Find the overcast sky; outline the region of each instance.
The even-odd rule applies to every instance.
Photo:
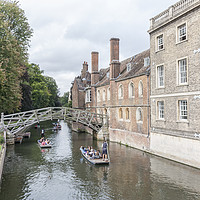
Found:
[[[45,75],[52,76],[56,81],[62,95],[63,93],[68,91],[75,76],[79,75],[84,61],[88,62],[90,69],[91,51],[99,51],[99,67],[102,68],[108,67],[109,63],[109,42],[110,38],[115,37],[120,38],[120,60],[130,57],[149,48],[149,35],[147,32],[149,28],[149,19],[153,17],[166,9],[171,5],[177,2],[177,0],[121,0],[19,0],[20,7],[24,10],[30,25],[33,29],[34,33],[31,42],[31,47],[29,50],[30,57],[29,62],[39,64],[40,68],[45,71]]]

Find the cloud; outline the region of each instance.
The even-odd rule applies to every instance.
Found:
[[[101,68],[109,67],[109,38],[116,37],[120,38],[120,58],[124,59],[149,48],[149,36],[147,32],[149,28],[149,19],[166,9],[177,0],[160,1],[156,0],[149,1],[133,0],[75,0],[71,1],[67,0],[27,0],[18,0],[24,10],[30,24],[34,31],[34,34],[31,43],[31,47],[29,51],[30,55],[30,61],[39,65],[45,73],[53,76],[61,90],[62,94],[70,89],[70,84],[76,75],[80,74],[83,62],[86,61],[90,64],[90,56],[92,51],[99,51],[99,63]]]

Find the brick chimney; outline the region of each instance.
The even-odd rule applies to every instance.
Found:
[[[98,57],[99,53],[97,52],[92,52],[91,55],[91,85],[92,85],[96,84],[99,80],[98,64]]]
[[[84,78],[86,78],[86,73],[88,70],[88,66],[87,62],[84,61],[82,70],[81,71],[81,76],[82,80]]]
[[[119,38],[111,38],[110,41],[110,79],[114,79],[119,76],[120,70],[119,54]]]

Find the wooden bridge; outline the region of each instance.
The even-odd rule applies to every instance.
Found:
[[[99,114],[93,113],[86,111],[65,107],[47,107],[49,108],[45,108],[39,109],[23,112],[13,114],[5,115],[2,113],[1,115],[0,130],[3,130],[7,132],[7,134],[16,134],[20,132],[34,124],[38,123],[42,121],[57,119],[61,119],[68,120],[80,123],[90,127],[92,129],[97,132],[100,131],[103,126],[108,126],[108,120],[106,115]]]

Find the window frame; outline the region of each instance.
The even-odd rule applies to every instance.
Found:
[[[162,33],[156,36],[156,52],[158,52],[164,50],[164,33]],[[162,37],[162,43],[160,46],[159,42],[159,38]],[[159,47],[162,46],[162,48]]]
[[[189,79],[188,74],[188,68],[189,64],[188,61],[188,57],[185,57],[177,59],[177,85],[180,86],[188,85],[188,77]],[[186,60],[186,71],[185,72],[181,72],[180,68],[182,67],[179,65],[180,60],[181,61],[184,61],[182,60]],[[181,75],[182,73],[186,73],[186,82],[181,83],[183,82],[181,82],[182,78]]]
[[[109,102],[110,98],[110,87],[108,87],[107,90],[107,99]]]
[[[118,99],[123,99],[124,93],[124,89],[122,84],[120,84],[118,88]]]
[[[118,116],[119,120],[122,121],[123,119],[123,109],[121,108],[119,108],[119,109],[118,113],[119,111]]]
[[[178,121],[183,122],[188,122],[188,99],[179,99],[177,104],[178,104],[177,108],[178,106]],[[184,102],[182,101],[186,102],[186,109],[187,110],[182,110],[182,106],[185,106],[185,105],[181,105],[181,102]],[[186,112],[186,115],[182,115],[182,112]],[[186,118],[183,117],[186,116]]]
[[[187,31],[188,30],[187,26],[187,22],[184,22],[180,24],[176,27],[176,44],[178,44],[184,42],[188,40],[188,36]],[[184,36],[180,36],[180,27],[182,26],[185,25],[185,34]],[[185,39],[181,40],[183,39],[180,39],[180,37],[184,37],[185,36]]]
[[[84,102],[88,103],[91,102],[91,89],[87,89],[89,90],[86,90],[86,99],[85,97],[86,101]]]
[[[158,100],[156,104],[157,106],[157,120],[165,120],[165,101],[163,100]],[[162,101],[163,103],[162,107],[163,105],[163,109],[161,110],[160,109],[160,105],[159,105]],[[161,111],[162,111],[162,113],[163,117],[162,118],[160,114],[161,114],[160,110]]]
[[[103,91],[102,97],[103,101],[106,101],[106,90],[104,88]]]
[[[143,84],[142,80],[140,80],[138,86],[138,95],[141,99],[143,96]]]
[[[101,100],[100,95],[101,97],[101,92],[99,88],[97,91],[97,102],[100,102]]]
[[[136,119],[137,123],[143,123],[143,111],[141,107],[138,107],[136,111]],[[140,116],[140,117],[139,118],[139,116]]]
[[[135,98],[135,90],[134,83],[131,81],[129,84],[129,98]],[[131,85],[132,85],[132,86],[131,87]]]
[[[164,64],[159,64],[161,65],[157,65],[156,68],[156,87],[159,88],[164,88],[165,86],[165,69]],[[159,70],[158,72],[159,67],[163,67],[163,86],[160,85],[160,81]]]
[[[128,108],[127,107],[125,111],[126,117],[126,121],[130,121],[130,109]]]

